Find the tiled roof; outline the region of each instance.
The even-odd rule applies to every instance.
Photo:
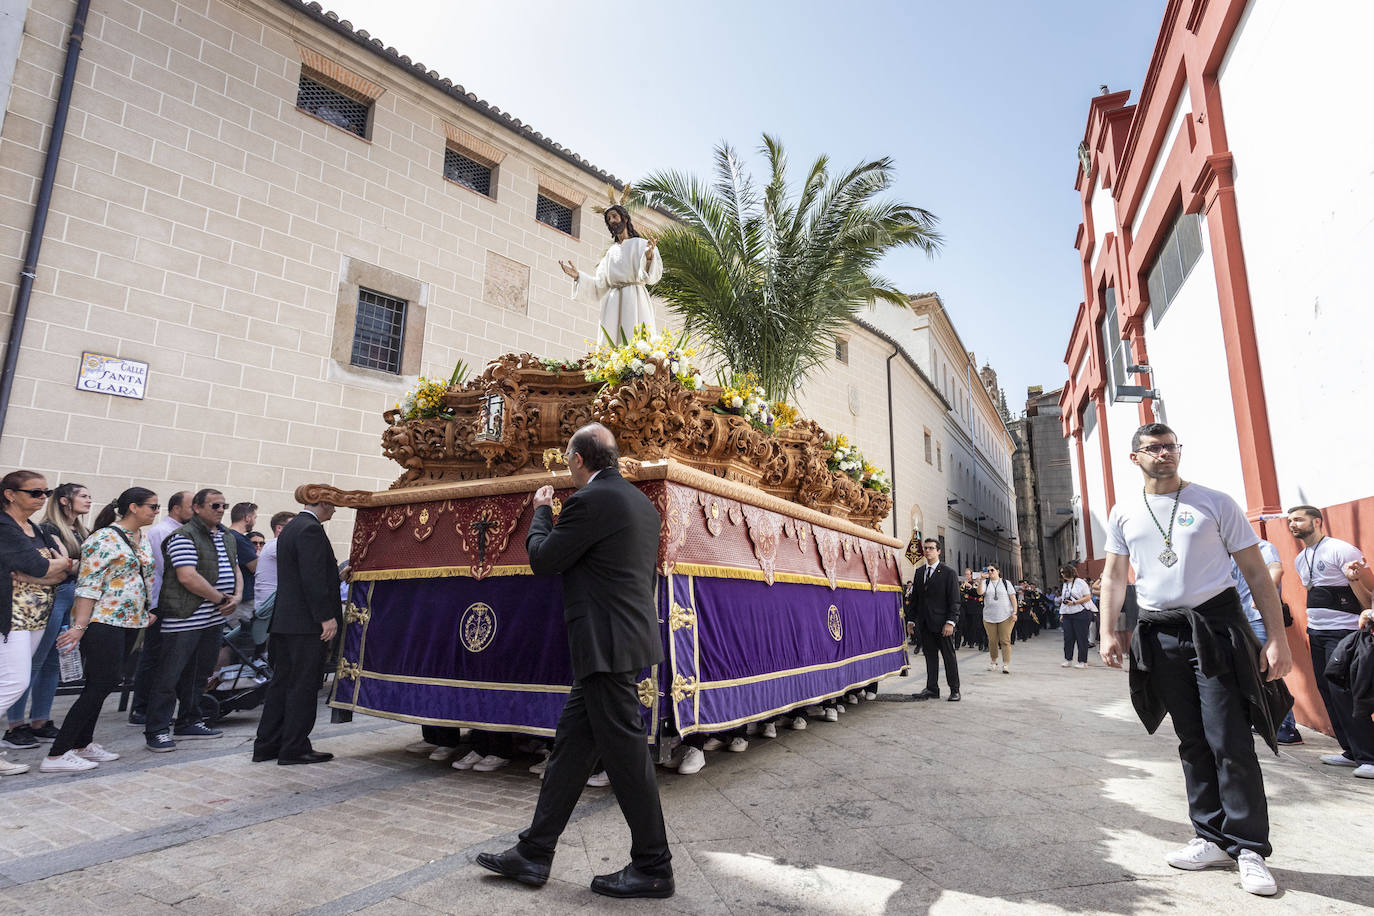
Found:
[[[494,106],[433,70],[390,47],[364,30],[353,28],[351,22],[340,19],[336,13],[326,10],[317,2],[303,2],[299,0],[280,0],[283,4],[311,18],[370,52],[407,72],[455,100],[511,131],[543,148],[576,167],[619,188],[623,188],[624,183],[612,175],[590,163],[574,152],[531,128],[520,120]]]

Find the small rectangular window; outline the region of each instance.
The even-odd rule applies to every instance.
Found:
[[[367,137],[368,119],[372,103],[357,99],[309,75],[303,71],[299,77],[297,108],[326,122],[363,138]]]
[[[835,338],[835,357],[837,361],[844,364],[848,364],[848,340],[841,338]]]
[[[1150,298],[1150,309],[1153,325],[1157,328],[1165,312],[1180,291],[1185,280],[1202,255],[1201,218],[1199,214],[1177,211],[1147,271],[1147,287]]]
[[[536,203],[536,219],[567,234],[573,234],[573,208],[557,202],[539,193]]]
[[[467,156],[451,147],[445,149],[444,177],[485,196],[492,197],[492,180],[493,168]]]
[[[933,445],[932,436],[929,430],[925,430],[923,435],[924,439],[924,456],[927,463],[933,464],[932,449]]]
[[[942,445],[937,444],[936,448],[937,466],[937,470],[943,470],[942,453]]]
[[[350,361],[351,365],[396,374],[400,374],[407,302],[360,287],[355,322],[352,352]]]

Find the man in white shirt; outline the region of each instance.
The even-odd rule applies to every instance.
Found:
[[[192,491],[180,491],[169,497],[166,514],[147,530],[145,535],[154,563],[154,578],[149,601],[154,620],[145,631],[135,674],[128,723],[131,727],[145,725],[149,693],[153,676],[160,660],[161,638],[160,620],[156,619],[158,597],[164,572],[165,561],[161,548],[162,542],[173,532],[191,520],[193,495]]]
[[[1374,779],[1374,722],[1353,715],[1354,699],[1350,691],[1331,684],[1324,675],[1328,661],[1339,643],[1357,629],[1362,605],[1353,590],[1344,570],[1347,565],[1362,559],[1362,552],[1349,543],[1327,535],[1321,510],[1303,504],[1289,510],[1289,531],[1300,543],[1301,549],[1294,561],[1300,581],[1307,590],[1307,629],[1314,675],[1335,736],[1342,749],[1342,754],[1321,755],[1321,762],[1328,765],[1353,768],[1355,776]]]
[[[1258,539],[1237,502],[1223,493],[1179,478],[1181,448],[1172,429],[1159,423],[1144,425],[1133,434],[1131,459],[1142,471],[1144,483],[1139,499],[1125,493],[1109,515],[1102,592],[1101,654],[1106,665],[1121,667],[1127,636],[1115,630],[1123,604],[1129,564],[1134,570],[1140,621],[1130,651],[1132,701],[1148,731],[1155,732],[1167,711],[1177,733],[1195,839],[1166,858],[1171,867],[1193,870],[1239,863],[1242,889],[1269,897],[1278,889],[1263,859],[1271,853],[1266,794],[1251,735],[1252,724],[1275,751],[1274,731],[1291,699],[1281,685],[1262,684],[1285,676],[1293,663],[1283,631],[1280,602],[1258,547]],[[1246,621],[1230,575],[1232,557],[1240,567],[1270,635],[1261,649]]]

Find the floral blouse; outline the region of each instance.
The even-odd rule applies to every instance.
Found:
[[[142,628],[149,624],[148,608],[154,572],[154,566],[146,537],[138,544],[137,553],[112,526],[94,532],[83,544],[76,593],[78,597],[92,598],[96,602],[90,621],[123,628]]]

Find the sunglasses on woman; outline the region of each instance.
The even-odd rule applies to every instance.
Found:
[[[33,489],[20,489],[16,491],[24,493],[35,499],[48,498],[53,494],[53,489],[43,489],[35,488]]]

